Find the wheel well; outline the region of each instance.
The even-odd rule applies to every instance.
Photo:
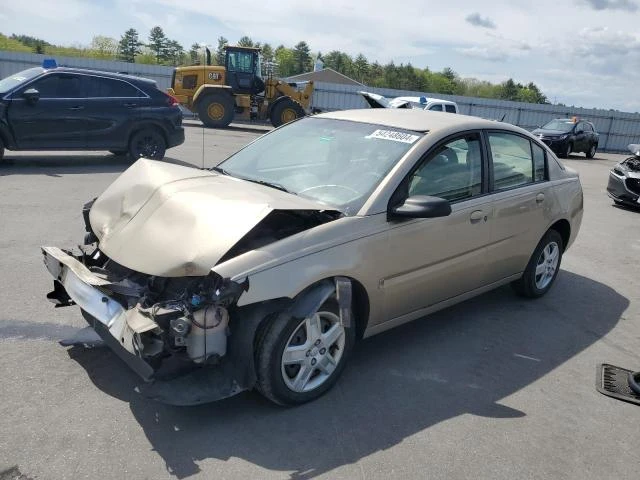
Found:
[[[369,299],[365,288],[361,283],[354,279],[350,279],[352,284],[352,296],[353,312],[356,323],[356,331],[357,339],[361,339],[363,336],[368,324],[370,309]]]
[[[561,219],[554,223],[550,228],[557,231],[561,235],[563,243],[563,249],[566,249],[568,243],[570,238],[571,229],[570,224],[567,220]]]

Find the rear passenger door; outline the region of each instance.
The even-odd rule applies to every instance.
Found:
[[[537,244],[545,232],[551,220],[551,209],[554,199],[547,173],[545,150],[527,137],[516,133],[498,130],[486,132],[490,163],[490,188],[493,201],[492,240],[488,253],[489,263],[487,268],[488,280],[494,282],[522,272]]]
[[[87,108],[89,119],[87,127],[87,143],[89,148],[120,149],[127,149],[129,136],[132,126],[151,101],[150,97],[132,84],[124,80],[99,76],[87,75],[86,79],[87,85]]]

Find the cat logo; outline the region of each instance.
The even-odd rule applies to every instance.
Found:
[[[209,80],[220,80],[221,76],[221,74],[217,72],[209,72],[208,75]]]

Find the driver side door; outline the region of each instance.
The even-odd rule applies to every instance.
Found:
[[[9,122],[13,130],[17,145],[21,149],[80,149],[86,147],[87,117],[83,75],[64,73],[51,73],[17,90],[12,96],[8,112]],[[38,91],[40,97],[34,101],[29,101],[22,96],[27,89],[34,89]]]
[[[487,161],[483,146],[483,141],[479,132],[469,132],[449,139],[438,145],[417,163],[415,168],[400,187],[407,191],[401,196],[426,195],[444,198],[451,202],[452,213],[447,217],[407,220],[391,219],[386,275],[380,282],[385,294],[386,318],[390,320],[405,316],[419,315],[421,311],[436,304],[477,289],[485,284],[487,252],[491,237],[492,202],[487,192]]]

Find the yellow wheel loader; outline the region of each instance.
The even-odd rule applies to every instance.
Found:
[[[167,91],[182,105],[196,114],[206,127],[221,128],[227,127],[233,120],[269,120],[276,127],[306,115],[310,107],[313,90],[313,82],[307,82],[301,91],[296,84],[290,84],[268,74],[264,79],[262,74],[260,50],[256,48],[229,46],[225,48],[225,66],[211,66],[211,52],[206,51],[206,64],[181,67],[176,68],[173,73],[171,87]]]

